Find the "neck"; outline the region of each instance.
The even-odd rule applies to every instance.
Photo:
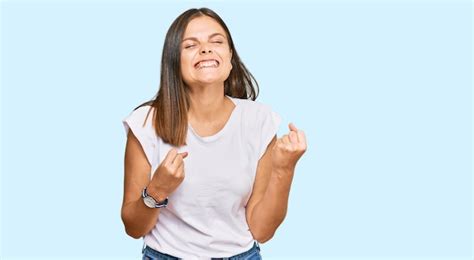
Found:
[[[224,94],[224,87],[210,87],[208,86],[203,88],[189,88],[190,107],[188,113],[188,117],[190,120],[194,120],[202,122],[212,122],[216,120],[222,113],[228,101]]]

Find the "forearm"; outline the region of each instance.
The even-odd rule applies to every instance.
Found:
[[[130,202],[123,206],[121,214],[123,223],[124,223],[127,234],[132,237],[137,239],[143,236],[149,232],[154,227],[157,222],[160,211],[159,208],[154,209],[147,207],[144,203],[142,198],[139,198],[138,200]]]
[[[260,242],[264,242],[270,239],[273,235],[278,227],[283,221],[286,215],[290,189],[294,173],[294,169],[273,169],[271,177],[265,193],[261,201],[257,203],[254,209],[250,220],[253,224],[253,228],[252,233]]]

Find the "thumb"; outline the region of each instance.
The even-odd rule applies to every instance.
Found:
[[[183,157],[183,159],[187,157],[188,156],[188,152],[185,152],[181,153],[177,153]]]
[[[289,123],[289,126],[288,124],[290,131],[293,131],[298,132],[298,130],[294,124],[293,123]]]

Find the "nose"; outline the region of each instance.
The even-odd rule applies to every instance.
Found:
[[[207,44],[203,44],[200,53],[201,51],[201,54],[211,53],[212,51]]]

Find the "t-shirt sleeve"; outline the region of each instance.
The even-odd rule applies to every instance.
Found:
[[[155,159],[156,147],[156,135],[153,126],[152,122],[153,118],[153,114],[150,110],[151,106],[144,106],[137,109],[132,112],[125,118],[122,121],[125,131],[126,136],[128,136],[128,131],[131,130],[140,143],[148,161],[149,161],[150,165],[153,165]],[[148,116],[149,110],[150,112]]]
[[[266,150],[268,145],[276,134],[278,130],[282,120],[280,115],[276,112],[272,110],[270,106],[266,106],[260,114],[259,123],[259,130],[260,134],[255,135],[259,137],[259,141],[257,146],[258,154],[258,160],[262,157]]]

